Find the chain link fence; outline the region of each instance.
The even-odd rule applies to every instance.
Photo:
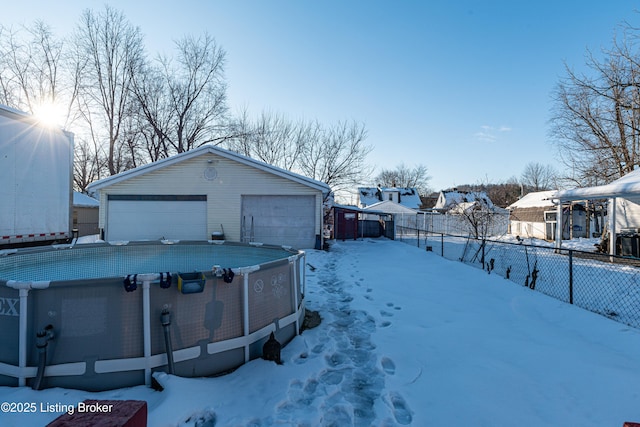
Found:
[[[524,242],[512,243],[495,240],[456,236],[396,225],[396,240],[424,248],[448,259],[462,262],[484,270],[489,274],[497,274],[518,284],[631,326],[640,328],[640,259],[621,257],[604,254],[568,249],[557,250],[553,247],[532,245]]]
[[[416,230],[453,235],[466,236],[471,233],[486,236],[500,236],[507,233],[509,218],[508,212],[496,212],[485,210],[478,210],[471,212],[463,214],[439,213],[435,212],[420,212],[416,214],[394,214],[393,217],[396,226],[406,229],[410,233],[411,229]]]

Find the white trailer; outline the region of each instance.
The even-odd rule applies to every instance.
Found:
[[[72,237],[73,134],[60,129],[40,123],[32,116],[5,106],[0,106],[0,246],[14,245],[35,244],[65,240]]]

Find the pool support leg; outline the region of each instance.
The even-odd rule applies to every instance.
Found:
[[[49,287],[49,281],[20,282],[11,280],[6,283],[8,287],[19,290],[20,307],[19,320],[19,362],[20,374],[18,378],[18,385],[22,387],[26,385],[26,375],[24,374],[27,364],[27,335],[28,321],[27,323],[28,298],[29,290],[34,289],[44,289]]]
[[[138,274],[138,279],[142,280],[143,302],[143,335],[144,347],[145,369],[145,383],[147,386],[151,386],[151,369],[150,365],[151,351],[151,330],[150,307],[150,282],[159,278],[159,274],[155,273],[150,274]]]
[[[292,271],[293,279],[293,286],[292,286],[294,301],[294,312],[296,313],[295,324],[295,330],[296,336],[300,334],[300,321],[298,313],[299,308],[298,293],[298,275],[296,261],[300,259],[296,256],[289,258],[290,266],[290,271]]]
[[[243,287],[243,320],[244,336],[248,338],[249,332],[249,272],[244,272],[243,275],[244,280]],[[246,363],[250,360],[249,344],[245,343],[244,349],[245,363]]]
[[[26,378],[24,375],[24,370],[27,364],[27,318],[28,296],[29,291],[28,288],[20,288],[19,291],[20,302],[19,335],[19,366],[21,369],[21,374],[18,380],[20,387],[26,386]]]

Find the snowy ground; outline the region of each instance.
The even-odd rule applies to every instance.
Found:
[[[307,272],[307,307],[319,311],[324,320],[319,327],[306,331],[283,349],[283,366],[257,359],[228,375],[219,378],[187,379],[161,374],[156,378],[166,389],[159,393],[143,386],[100,393],[53,389],[36,392],[28,388],[0,388],[0,401],[74,404],[85,399],[145,399],[149,404],[149,426],[266,426],[270,425],[397,426],[622,426],[624,421],[640,421],[640,331],[522,287],[500,277],[405,244],[382,239],[366,239],[362,241],[336,243],[329,252],[310,251],[307,260],[316,270]],[[42,426],[60,414],[38,412],[31,414],[0,414],[0,426]]]

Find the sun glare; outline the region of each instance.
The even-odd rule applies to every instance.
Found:
[[[43,104],[34,109],[34,115],[37,120],[41,123],[47,126],[52,127],[57,127],[59,128],[63,126],[64,120],[63,110],[59,106],[54,103],[49,103],[47,104]]]

